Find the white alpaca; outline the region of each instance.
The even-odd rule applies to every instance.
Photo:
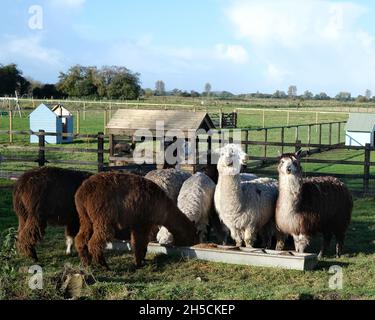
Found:
[[[177,200],[179,192],[183,184],[187,179],[191,177],[190,173],[185,172],[175,169],[162,169],[158,170],[154,170],[149,173],[144,177],[152,181],[165,191],[169,198],[171,198],[177,205]]]
[[[276,180],[268,178],[260,178],[249,181],[242,181],[240,172],[241,166],[244,162],[247,156],[240,147],[234,144],[229,144],[220,150],[220,156],[217,167],[219,174],[219,178],[214,197],[215,206],[220,218],[230,231],[231,236],[236,242],[236,246],[241,246],[244,240],[246,247],[252,247],[256,238],[258,232],[269,222],[274,218],[275,213],[275,209],[278,193],[278,186]]]
[[[198,172],[184,182],[179,193],[177,204],[179,209],[193,222],[194,222],[198,233],[200,242],[205,241],[207,236],[207,229],[209,222],[209,218],[213,205],[213,201],[216,185],[205,173]],[[162,244],[169,244],[173,242],[173,235],[164,227],[162,227],[157,235],[157,241]]]

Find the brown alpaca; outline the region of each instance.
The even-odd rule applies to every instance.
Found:
[[[79,230],[79,222],[78,215],[75,208],[74,197],[76,191],[85,179],[89,177],[90,173],[50,167],[43,167],[37,169],[31,170],[23,174],[18,180],[14,187],[13,194],[13,207],[19,221],[17,236],[17,248],[18,252],[32,258],[37,262],[37,256],[35,248],[36,243],[44,237],[45,231],[47,224],[65,226],[65,230],[67,245],[67,254],[70,254],[71,247],[73,244],[73,240]]]
[[[326,177],[302,178],[302,170],[300,164],[300,152],[294,154],[285,154],[281,156],[278,168],[279,176],[279,196],[276,209],[276,219],[277,227],[282,233],[292,235],[294,239],[295,247],[298,252],[304,252],[305,247],[309,244],[311,237],[318,232],[322,233],[323,237],[322,247],[319,256],[322,257],[329,245],[333,234],[336,239],[336,257],[341,256],[346,231],[350,223],[353,204],[352,196],[347,188],[341,181],[334,177]]]
[[[145,256],[149,239],[149,233],[154,225],[162,225],[168,228],[174,237],[176,245],[183,246],[194,245],[196,237],[196,231],[193,223],[179,210],[174,202],[167,196],[163,190],[154,183],[142,177],[133,174],[109,172],[110,173],[100,173],[86,180],[76,193],[75,201],[80,221],[80,230],[76,238],[76,247],[83,265],[87,265],[91,263],[100,264],[108,268],[104,255],[104,251],[106,244],[114,239],[116,227],[120,229],[131,228],[131,243],[135,256],[136,267],[140,267]]]

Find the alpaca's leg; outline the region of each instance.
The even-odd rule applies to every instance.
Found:
[[[42,239],[45,233],[45,228],[46,230],[47,223],[44,218],[40,218],[41,215],[31,215],[26,221],[22,228],[19,232],[17,238],[17,248],[20,253],[32,258],[36,263],[38,260],[35,248],[36,243]]]
[[[328,232],[329,233],[323,233],[323,235],[322,246],[318,256],[319,259],[323,257],[324,256],[326,252],[329,247],[332,237],[332,233]]]
[[[147,247],[149,240],[149,234],[152,226],[145,226],[141,227],[135,228],[131,231],[131,245],[135,255],[135,263],[137,268],[141,267],[145,257],[147,251]]]
[[[78,253],[79,254],[82,265],[87,266],[91,263],[91,258],[90,254],[88,250],[88,243],[90,239],[92,236],[93,230],[93,226],[89,218],[86,214],[82,214],[81,216],[80,214],[80,229],[75,239],[75,246]]]
[[[276,246],[275,250],[280,251],[284,250],[285,244],[285,243],[287,236],[278,230],[276,230]]]
[[[115,234],[115,230],[111,224],[107,221],[102,221],[101,219],[97,219],[93,225],[93,233],[91,238],[88,243],[88,250],[91,256],[92,256],[92,260],[94,264],[98,264],[104,267],[109,270],[109,267],[105,259],[104,252],[107,242],[113,241]]]
[[[244,239],[246,247],[248,247],[252,248],[256,239],[256,230],[252,226],[248,226],[245,230],[244,235]]]
[[[65,230],[66,246],[67,246],[66,250],[66,254],[69,255],[71,254],[73,245],[74,245],[74,239],[78,232],[79,227],[79,223],[77,221],[74,225],[74,223],[70,223],[66,226]]]
[[[343,250],[343,248],[345,236],[344,234],[337,234],[335,235],[336,241],[336,258],[340,258]]]
[[[297,235],[293,235],[294,242],[295,246],[295,250],[300,253],[303,253],[305,249],[308,245],[310,241],[310,239],[308,236],[301,234]]]
[[[229,228],[232,239],[234,239],[237,247],[241,247],[243,242],[242,240],[243,238],[241,234],[241,231],[236,229],[236,228],[231,227]]]
[[[208,236],[208,229],[207,225],[203,224],[199,224],[197,228],[199,238],[199,242],[202,243],[203,243],[207,242]]]

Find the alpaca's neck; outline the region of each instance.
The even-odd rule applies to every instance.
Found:
[[[235,203],[239,204],[243,203],[242,200],[243,197],[241,185],[241,181],[240,174],[233,175],[219,174],[218,182],[217,186],[218,185],[221,190],[221,194],[223,195],[225,194],[230,195],[230,199]]]
[[[196,232],[194,224],[175,206],[168,208],[166,218],[164,224],[163,224],[173,236],[175,245],[182,246],[189,246],[194,244]]]
[[[287,175],[279,174],[279,199],[278,201],[280,205],[285,207],[286,211],[289,213],[293,213],[295,208],[298,204],[300,200],[301,191],[302,185],[302,177],[299,175],[293,175],[291,174]]]

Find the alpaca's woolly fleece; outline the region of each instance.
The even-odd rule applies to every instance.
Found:
[[[247,156],[238,145],[229,144],[221,150],[217,168],[219,173],[219,178],[214,197],[215,207],[222,221],[230,231],[231,236],[236,242],[236,246],[241,246],[244,240],[246,246],[252,246],[256,238],[258,232],[274,217],[275,211],[275,207],[278,194],[278,185],[276,180],[268,178],[260,178],[249,181],[242,181],[240,173],[241,166],[244,162]]]
[[[185,181],[181,188],[178,198],[178,208],[195,224],[199,237],[201,243],[206,239],[207,228],[209,223],[210,213],[212,209],[214,194],[216,186],[214,182],[204,173],[198,172]],[[162,227],[157,236],[158,242],[162,244],[169,244],[173,242],[173,238],[166,228]]]
[[[187,179],[191,177],[190,173],[185,172],[175,169],[161,169],[159,170],[155,170],[148,173],[145,178],[150,180],[157,184],[168,196],[171,199],[177,204],[177,200],[179,192],[183,184]]]

